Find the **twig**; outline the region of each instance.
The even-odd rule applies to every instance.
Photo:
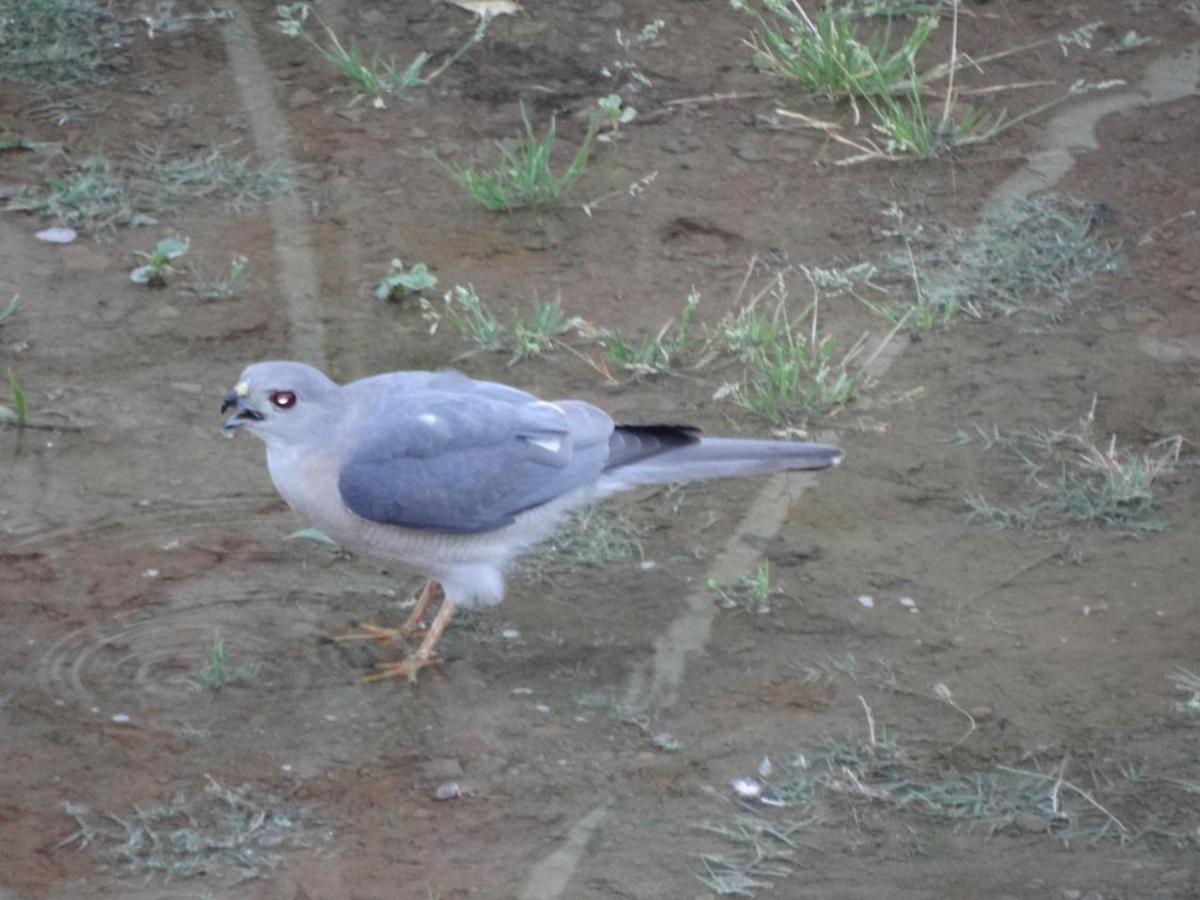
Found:
[[[759,99],[772,96],[774,94],[765,92],[749,93],[727,92],[679,98],[663,102],[665,106],[696,105],[733,101],[747,99]]]
[[[868,727],[869,743],[870,748],[874,751],[877,746],[874,721],[871,709],[868,704],[863,695],[859,694],[858,698],[864,709]]]
[[[959,15],[959,2],[953,3],[951,40],[950,38],[950,58],[949,62],[950,70],[948,76],[946,94],[940,129],[944,132],[950,117],[954,94],[954,78],[957,67],[957,38]]]

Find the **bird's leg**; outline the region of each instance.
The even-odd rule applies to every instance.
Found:
[[[357,631],[335,637],[334,641],[343,642],[373,640],[382,643],[396,643],[405,638],[414,637],[422,631],[421,624],[437,592],[439,584],[430,578],[426,583],[411,614],[403,625],[398,629],[378,626],[366,623],[360,623]]]
[[[406,677],[409,682],[415,682],[419,671],[437,662],[438,658],[435,653],[435,649],[455,610],[455,604],[446,598],[431,624],[416,653],[398,662],[378,664],[375,672],[361,679],[359,683],[369,683],[396,677]]]
[[[423,630],[422,623],[427,612],[440,586],[435,580],[428,579],[414,609],[400,630],[407,637],[414,636]]]

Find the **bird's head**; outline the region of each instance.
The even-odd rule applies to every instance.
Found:
[[[292,445],[325,431],[339,409],[338,394],[342,388],[316,368],[301,363],[286,361],[253,363],[244,370],[236,386],[224,399],[221,409],[222,413],[230,413],[222,427],[228,431],[245,427],[269,444]]]

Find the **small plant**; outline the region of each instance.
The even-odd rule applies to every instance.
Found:
[[[190,288],[193,293],[205,300],[219,300],[230,299],[236,296],[245,278],[250,263],[245,256],[238,255],[231,260],[228,271],[222,276],[208,277],[197,267],[192,267],[193,282]]]
[[[615,80],[625,76],[630,82],[646,87],[652,86],[652,82],[640,69],[638,65],[632,58],[633,50],[657,40],[666,23],[662,20],[655,20],[648,23],[635,35],[626,35],[619,28],[615,32],[615,40],[623,52],[623,58],[614,61],[600,70],[604,77]]]
[[[1200,675],[1180,667],[1169,678],[1178,690],[1189,695],[1187,700],[1182,704],[1183,710],[1188,714],[1194,716],[1200,716]]]
[[[822,415],[853,402],[864,375],[864,368],[851,365],[862,345],[861,341],[839,357],[836,338],[819,332],[816,302],[797,317],[792,317],[781,294],[772,313],[744,310],[721,326],[722,336],[728,348],[743,360],[744,370],[741,381],[722,386],[714,396],[718,399],[729,395],[743,408],[774,423],[781,423],[797,415]]]
[[[28,412],[26,395],[20,383],[10,368],[8,374],[8,381],[11,399],[11,406],[0,406],[0,422],[8,422],[19,428],[25,428],[28,424]]]
[[[423,318],[430,324],[430,333],[435,333],[443,317],[447,319],[463,337],[482,350],[510,353],[510,366],[526,358],[539,355],[549,349],[558,337],[585,324],[580,318],[564,318],[560,298],[547,302],[535,301],[528,320],[514,313],[511,327],[506,327],[485,305],[471,285],[465,287],[457,285],[443,296],[443,309],[440,313],[428,300],[420,297]]]
[[[631,122],[637,117],[637,110],[633,107],[624,105],[620,96],[614,93],[598,100],[598,105],[604,114],[613,134],[619,133],[620,126]]]
[[[132,161],[143,186],[139,196],[154,209],[168,208],[178,203],[209,198],[221,198],[227,207],[238,212],[263,206],[293,190],[295,182],[291,175],[275,161],[256,166],[249,156],[234,157],[227,154],[228,145],[215,145],[187,151],[178,151],[158,145],[138,144]]]
[[[438,280],[429,270],[425,263],[419,263],[407,270],[400,259],[395,258],[391,261],[388,273],[379,282],[373,292],[373,296],[379,301],[400,301],[411,295],[420,295],[436,287]]]
[[[1160,441],[1141,453],[1118,447],[1115,434],[1104,447],[1094,439],[1095,400],[1077,428],[1056,430],[1039,429],[1010,433],[976,427],[975,433],[982,438],[986,448],[999,447],[1012,453],[1024,468],[1026,482],[1034,488],[1034,497],[1017,506],[998,506],[979,494],[967,496],[968,521],[1012,528],[1041,528],[1067,524],[1096,524],[1136,534],[1162,531],[1167,524],[1154,516],[1157,509],[1155,486],[1159,479],[1176,468],[1183,441],[1179,436]],[[960,443],[970,439],[969,433],[959,431],[955,439]],[[1048,468],[1057,474],[1049,478],[1042,474]]]
[[[123,26],[106,5],[85,0],[0,0],[0,77],[48,88],[103,81],[100,72],[105,53],[121,43]]]
[[[427,52],[421,52],[405,66],[401,67],[394,60],[384,61],[377,52],[368,61],[354,40],[349,47],[344,46],[335,31],[312,12],[310,3],[300,2],[276,7],[277,24],[283,35],[303,39],[352,83],[378,98],[384,95],[399,95],[416,88],[428,86],[484,37],[491,16],[481,16],[474,31],[468,40],[437,67],[428,73],[424,71],[431,57]],[[305,27],[310,16],[316,21],[326,37],[323,41],[306,31]]]
[[[695,316],[700,302],[700,294],[693,288],[686,300],[677,325],[670,319],[655,333],[646,337],[639,343],[633,342],[618,330],[610,329],[602,332],[599,339],[605,355],[605,361],[609,367],[632,374],[636,378],[665,374],[695,346],[693,330]]]
[[[762,0],[762,9],[747,0],[732,0],[733,7],[754,17],[758,27],[748,45],[754,50],[757,63],[765,71],[797,82],[806,89],[833,99],[862,97],[882,92],[886,94],[905,84],[915,65],[915,57],[939,23],[936,16],[923,17],[894,50],[890,23],[863,42],[855,34],[855,10],[848,4],[838,5],[832,0],[826,0],[819,10],[810,16],[798,0]]]
[[[130,274],[130,279],[135,283],[149,287],[160,288],[166,286],[168,278],[175,270],[170,263],[188,254],[189,242],[187,238],[170,237],[160,240],[151,252],[137,251],[135,255],[145,260],[145,264],[137,267]]]
[[[209,649],[204,667],[197,672],[197,677],[205,689],[216,692],[233,683],[248,681],[256,677],[260,670],[259,665],[249,665],[234,667],[229,667],[227,648],[222,636],[217,632]]]
[[[22,297],[18,294],[14,294],[6,306],[0,313],[0,326],[6,324],[21,308],[23,304]]]
[[[742,578],[736,586],[730,587],[717,579],[711,577],[707,583],[709,589],[717,594],[719,604],[726,609],[737,609],[758,614],[765,614],[771,611],[770,598],[776,592],[771,583],[770,563],[764,562],[759,566],[755,575]]]
[[[116,227],[143,224],[154,221],[135,210],[135,203],[127,184],[107,157],[96,154],[64,173],[47,177],[45,189],[27,188],[9,201],[7,209],[43,213],[75,227],[94,233],[106,233]]]
[[[556,140],[556,125],[553,117],[544,137],[539,138],[533,129],[522,102],[520,110],[524,133],[512,150],[497,141],[504,165],[488,170],[478,170],[471,166],[455,166],[442,163],[444,169],[472,198],[489,210],[507,212],[524,208],[542,208],[554,203],[563,192],[583,175],[598,128],[598,117],[592,116],[582,143],[568,168],[560,175],[555,175],[551,167],[551,159]]]

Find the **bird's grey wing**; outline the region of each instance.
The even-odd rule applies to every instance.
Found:
[[[339,473],[339,492],[352,513],[372,521],[418,529],[465,534],[487,532],[512,523],[518,514],[595,481],[606,463],[613,424],[606,414],[588,404],[570,401],[550,405],[517,395],[515,402],[491,389],[420,390],[390,397],[360,418]]]

